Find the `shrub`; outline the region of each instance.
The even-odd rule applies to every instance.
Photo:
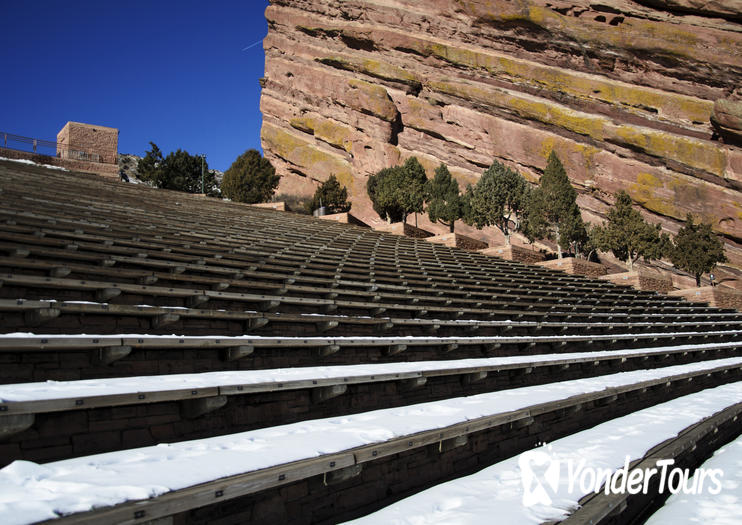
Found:
[[[256,149],[250,149],[238,157],[224,174],[221,186],[222,195],[234,201],[246,203],[257,203],[269,201],[278,185],[281,176],[275,174],[275,170],[270,161],[262,157]]]

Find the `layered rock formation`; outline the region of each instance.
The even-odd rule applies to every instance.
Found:
[[[443,161],[463,185],[475,181],[494,158],[516,168],[532,181],[537,180],[552,148],[558,153],[580,194],[579,201],[588,220],[600,219],[618,189],[626,189],[652,219],[674,233],[689,211],[710,223],[728,242],[728,255],[735,265],[742,264],[742,202],[742,151],[735,139],[739,122],[735,89],[742,84],[742,2],[681,0],[573,0],[428,0],[273,0],[267,10],[266,67],[261,104],[264,118],[262,136],[263,149],[282,175],[282,193],[311,193],[317,183],[333,174],[350,189],[354,213],[370,223],[375,217],[364,191],[368,175],[414,155],[430,170]]]

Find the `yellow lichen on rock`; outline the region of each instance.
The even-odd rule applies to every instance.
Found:
[[[637,175],[637,182],[629,186],[628,192],[635,201],[648,210],[670,217],[677,217],[677,210],[668,198],[663,199],[660,195],[664,192],[665,188],[663,183],[654,175],[646,172],[642,172]]]
[[[348,152],[352,150],[352,139],[353,129],[349,126],[321,117],[304,115],[290,119],[289,124],[296,129],[312,134],[317,138],[331,145],[342,149]]]
[[[481,84],[446,81],[433,81],[428,84],[431,89],[443,93],[483,103],[492,106],[497,106],[512,112],[523,118],[561,127],[570,131],[600,140],[603,140],[603,128],[608,121],[605,117],[597,116],[573,110],[545,99],[540,99],[535,97]]]
[[[261,138],[264,148],[269,148],[271,152],[282,158],[288,162],[302,169],[303,172],[318,180],[325,180],[334,174],[340,181],[347,185],[352,183],[353,174],[350,163],[341,156],[323,150],[316,145],[301,138],[269,122],[264,121],[261,131]]]
[[[628,190],[633,199],[647,210],[680,220],[685,219],[685,214],[691,210],[694,216],[702,221],[717,225],[724,211],[718,208],[710,208],[704,205],[709,199],[709,185],[703,181],[688,179],[676,176],[669,176],[660,178],[659,174],[640,172],[637,176],[635,184],[630,185]]]
[[[396,108],[384,87],[361,80],[357,79],[348,79],[347,82],[350,92],[348,98],[350,106],[364,113],[373,115],[390,122],[394,120],[397,114]]]
[[[648,116],[656,116],[663,119],[686,124],[708,125],[714,102],[690,96],[653,89],[648,87],[632,85],[594,75],[561,69],[509,56],[488,52],[475,51],[440,42],[419,42],[416,51],[434,56],[456,65],[476,70],[485,70],[494,76],[505,77],[517,84],[524,84],[547,89],[555,93],[564,93],[578,98],[598,100],[624,109],[631,112]]]
[[[481,20],[488,20],[495,23],[514,22],[537,26],[548,32],[596,47],[610,47],[623,50],[631,50],[637,53],[661,53],[668,57],[674,56],[690,58],[704,63],[713,57],[717,63],[736,65],[742,50],[742,46],[739,40],[722,33],[715,34],[702,38],[688,26],[635,17],[625,17],[616,26],[607,26],[603,23],[587,19],[565,16],[548,7],[542,6],[528,0],[522,0],[518,2],[496,4],[497,12],[492,9],[496,6],[486,3],[469,4],[465,9],[466,14]]]
[[[609,138],[617,142],[636,147],[656,157],[671,159],[696,169],[702,170],[720,177],[724,177],[727,163],[726,151],[719,144],[708,141],[676,135],[661,131],[628,125],[612,126]]]
[[[612,120],[604,116],[577,111],[551,101],[483,84],[443,80],[429,82],[428,87],[434,91],[502,108],[523,118],[559,127],[572,132],[587,136],[598,141],[608,141],[637,149],[656,157],[670,159],[695,169],[702,170],[723,178],[727,166],[726,151],[716,143],[629,124],[616,125]]]
[[[386,80],[412,85],[419,85],[421,81],[418,76],[402,68],[381,60],[362,57],[357,57],[337,54],[322,57],[315,60],[322,63],[350,71],[363,73],[370,76]]]

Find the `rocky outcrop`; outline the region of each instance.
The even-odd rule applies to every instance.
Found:
[[[742,20],[742,1],[738,0],[638,0],[639,3],[652,7],[673,12],[698,14],[706,16],[715,16],[738,21]]]
[[[443,161],[462,185],[475,182],[494,158],[517,169],[536,182],[552,148],[558,153],[579,193],[578,201],[588,221],[603,218],[615,192],[625,188],[653,220],[675,233],[689,211],[712,225],[726,239],[728,256],[735,265],[742,265],[742,202],[742,151],[729,136],[735,133],[733,116],[719,100],[730,99],[742,79],[742,27],[739,23],[740,3],[687,0],[605,1],[487,0],[458,1],[372,0],[273,0],[266,12],[270,30],[264,41],[266,65],[261,104],[264,119],[262,137],[264,151],[283,176],[279,192],[313,192],[315,185],[333,174],[349,188],[354,213],[373,226],[378,222],[364,191],[368,175],[415,155],[431,173]],[[421,227],[440,233],[434,226],[421,219]]]
[[[720,134],[727,142],[742,146],[742,100],[718,99],[714,104],[711,117],[712,124],[716,127]]]

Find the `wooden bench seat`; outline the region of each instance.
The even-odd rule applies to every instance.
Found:
[[[171,287],[141,284],[80,280],[19,274],[0,274],[0,281],[5,284],[1,292],[7,297],[14,287],[46,290],[50,288],[90,294],[79,298],[105,302],[121,295],[180,298],[186,301],[178,305],[193,307],[213,300],[247,303],[254,309],[263,311],[291,306],[295,308],[286,312],[296,312],[298,307],[307,313],[319,311],[340,310],[346,314],[359,310],[375,316],[388,312],[407,313],[409,317],[423,317],[427,315],[439,318],[459,318],[463,316],[475,319],[490,319],[497,313],[492,307],[529,309],[543,312],[558,311],[616,312],[637,310],[640,306],[617,306],[611,309],[591,305],[554,303],[532,303],[502,300],[498,302],[474,303],[479,308],[448,306],[423,306],[412,304],[399,304],[382,302],[382,296],[372,296],[373,302],[347,301],[317,297],[297,297],[290,294],[280,295],[254,294],[206,289]],[[667,313],[675,313],[691,309],[691,307],[672,309]],[[48,292],[42,292],[48,298]],[[26,293],[26,297],[35,298]]]
[[[201,256],[206,255],[210,252],[204,251],[202,251],[192,255],[199,255]],[[186,253],[186,251],[181,249],[173,248],[172,249],[173,252],[181,251],[185,253]],[[143,246],[142,249],[145,248],[151,248],[155,247],[151,245],[149,246]],[[489,278],[495,277],[498,275],[488,275]],[[413,265],[412,269],[416,268]]]
[[[298,451],[291,440],[291,426],[267,429],[272,439],[261,439],[261,429],[242,435],[220,437],[166,447],[140,448],[135,459],[126,450],[106,455],[106,469],[112,473],[125,461],[128,482],[144,487],[156,484],[161,487],[151,498],[126,502],[126,497],[96,505],[96,509],[57,518],[58,523],[97,523],[160,518],[293,484],[311,478],[320,477],[317,492],[311,496],[319,509],[331,496],[333,480],[342,481],[364,473],[383,480],[384,465],[406,460],[413,469],[417,461],[440,461],[448,454],[467,446],[472,439],[486,444],[501,439],[503,427],[512,435],[533,434],[529,440],[503,442],[500,447],[489,447],[481,460],[491,463],[530,448],[532,441],[568,434],[631,411],[627,406],[644,407],[701,389],[710,384],[722,384],[741,379],[742,373],[738,359],[722,364],[711,362],[657,371],[623,374],[618,382],[610,376],[565,384],[559,392],[529,387],[540,396],[519,396],[518,401],[503,403],[506,398],[500,392],[477,397],[484,403],[496,403],[498,408],[486,413],[479,405],[458,403],[458,410],[449,410],[445,417],[411,419],[408,407],[374,412],[384,419],[381,426],[372,415],[344,416],[346,427],[337,430],[348,433],[347,424],[363,434],[365,440],[346,434],[346,440],[334,441],[332,419],[301,423],[303,430],[302,448]],[[211,470],[194,467],[194,456],[187,451],[193,446],[214,451],[201,457],[212,464],[227,453],[230,458],[220,476]],[[94,465],[98,458],[89,457],[65,463],[64,474],[75,472],[76,489],[82,484],[88,485],[87,498],[95,498],[95,486],[103,482],[91,483],[82,472],[75,471],[75,464]],[[178,469],[181,461],[186,461],[192,474],[173,487],[172,477],[166,484],[157,479],[165,470],[156,467],[165,457],[170,469]],[[580,410],[583,416],[551,432],[549,422],[556,414]],[[45,478],[55,480],[59,470],[54,462],[44,465]],[[418,491],[434,482],[427,474],[413,480]],[[243,439],[261,445],[248,447],[240,456],[217,450],[244,449]],[[290,459],[281,461],[273,451],[293,451]],[[53,509],[56,501],[39,501],[39,508]],[[114,473],[105,484],[115,486],[118,480]],[[323,452],[317,455],[317,443],[322,443]],[[317,433],[317,439],[308,439],[307,433]],[[412,455],[420,451],[427,452],[414,459]],[[432,408],[443,401],[427,404]],[[468,413],[470,406],[476,413]]]
[[[702,463],[725,445],[736,438],[742,430],[742,403],[736,403],[684,429],[674,437],[663,441],[650,449],[643,457],[633,460],[629,465],[629,470],[639,470],[647,472],[656,467],[659,461],[673,460],[672,468],[686,469],[693,474]],[[597,525],[614,523],[618,520],[627,522],[638,516],[645,516],[653,511],[667,496],[668,488],[660,489],[658,479],[649,484],[647,492],[632,494],[627,491],[607,494],[603,491],[589,494],[580,499],[578,508],[560,523],[567,525],[579,525],[589,523]],[[720,514],[722,517],[733,518],[728,512]],[[719,513],[715,513],[715,519],[719,519]],[[692,499],[693,494],[684,497]],[[699,497],[706,491],[700,491]]]
[[[55,343],[61,339],[50,332],[43,336],[0,339],[0,376],[3,382],[14,383],[51,379],[66,380],[100,377],[120,377],[130,375],[154,375],[167,372],[188,373],[221,370],[235,370],[351,364],[362,362],[383,363],[422,360],[441,360],[579,352],[651,348],[660,346],[694,344],[717,344],[739,341],[736,331],[698,331],[671,325],[656,327],[647,324],[641,331],[621,332],[622,328],[610,326],[590,330],[576,326],[571,337],[557,328],[524,326],[503,333],[545,334],[464,337],[454,336],[435,337],[422,335],[411,337],[375,336],[358,338],[325,336],[317,329],[315,337],[262,336],[258,337],[200,337],[192,340],[187,337],[127,337],[125,343],[115,336],[97,335],[83,345],[78,337],[71,337],[68,344]],[[302,326],[305,334],[312,323],[331,322],[302,318],[287,320],[268,320],[268,327],[275,323],[278,334],[286,334],[286,326]],[[53,304],[58,311],[70,309],[91,316],[108,310],[88,304]],[[136,311],[154,321],[169,310],[136,307]],[[247,316],[244,320],[222,319],[241,324],[260,323],[264,318]],[[339,334],[348,333],[347,326],[360,327],[351,321],[347,324],[338,319]],[[169,335],[177,323],[173,321],[158,332]],[[495,325],[490,328],[493,332],[503,332],[503,327]],[[369,323],[370,332],[382,333]],[[437,330],[445,333],[447,327],[438,325]],[[419,327],[419,334],[432,333]]]
[[[202,255],[204,252],[201,252]],[[225,261],[222,261],[223,264]],[[656,302],[656,299],[655,300]]]
[[[623,363],[636,359],[646,364],[648,356],[672,364],[665,360],[675,355],[688,356],[693,362],[737,355],[742,343],[702,344],[634,350],[598,351],[559,355],[549,355],[425,362],[353,365],[313,368],[220,372],[171,376],[147,376],[112,379],[64,382],[51,384],[39,383],[0,385],[0,411],[1,415],[43,413],[210,397],[221,395],[227,396],[364,383],[381,382],[454,375],[463,376],[480,375],[480,381],[488,373],[510,370],[533,372],[533,368],[589,365],[593,368],[603,362]],[[271,346],[313,346],[322,347],[336,345],[360,346],[366,344],[362,341],[330,339],[319,341],[282,339],[269,341],[239,338],[158,338],[102,337],[0,338],[0,353],[8,348],[31,350],[70,349],[99,349],[120,346],[132,348],[167,348],[176,347],[233,349],[248,346],[259,348]],[[375,344],[393,347],[399,340],[375,340]],[[407,340],[405,344],[426,344]]]
[[[244,277],[244,274],[237,270],[215,267],[205,267],[199,264],[192,265],[169,262],[154,261],[147,258],[122,258],[118,256],[114,256],[104,261],[94,257],[94,262],[104,264],[112,265],[118,263],[124,263],[143,266],[152,268],[167,269],[175,273],[181,273],[189,269],[199,271],[207,271],[211,273],[233,277]],[[541,300],[541,302],[549,301],[553,303],[558,303],[559,299],[551,296],[547,295],[532,296],[528,299]],[[596,303],[597,299],[588,304],[582,304],[582,300],[577,305],[578,308],[597,308]],[[460,298],[465,303],[478,303],[487,304],[475,299],[468,299]],[[623,301],[617,301],[614,300],[610,303],[616,307],[627,305]],[[500,295],[501,300],[512,300],[509,293]],[[650,306],[640,301],[628,303],[637,306]],[[473,293],[466,291],[461,294],[461,290],[455,290],[462,295],[468,295]],[[676,306],[676,312],[683,308],[687,309],[689,306]],[[253,272],[252,275],[261,276],[260,272]],[[56,252],[52,254],[57,260],[59,256]],[[75,253],[74,257],[78,258],[82,255]],[[486,296],[486,292],[482,292],[478,295]],[[514,296],[521,298],[524,297],[519,294]],[[426,288],[419,288],[420,292]],[[609,297],[604,300],[610,300]],[[426,289],[430,290],[430,286]]]

